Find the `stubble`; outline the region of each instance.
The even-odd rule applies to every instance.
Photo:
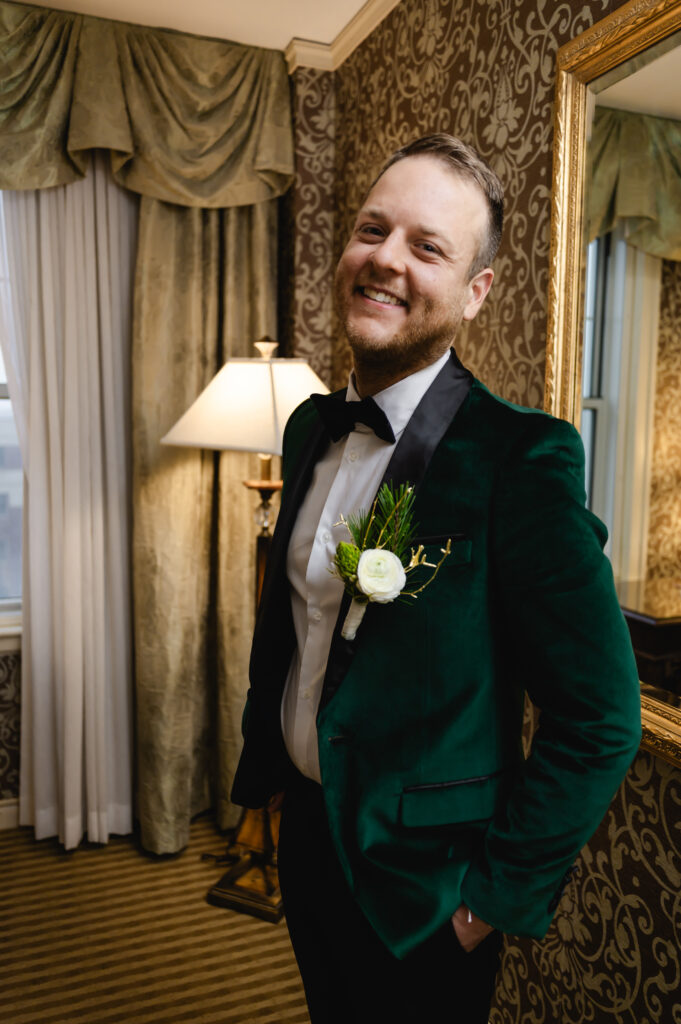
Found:
[[[413,373],[436,361],[453,345],[463,318],[462,304],[454,306],[440,317],[436,317],[436,304],[431,300],[426,300],[421,315],[409,324],[404,331],[395,333],[392,337],[377,339],[354,328],[349,321],[346,304],[337,291],[337,305],[339,317],[352,352],[356,368],[376,373],[389,367],[391,372],[403,376]]]

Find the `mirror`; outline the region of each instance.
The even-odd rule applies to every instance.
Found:
[[[681,31],[681,0],[632,0],[562,47],[558,53],[554,137],[554,158],[552,200],[552,237],[550,261],[545,393],[545,410],[581,426],[587,238],[584,229],[587,140],[596,95],[629,75],[634,70],[680,41],[672,38]],[[681,767],[681,699],[642,683],[643,746]],[[673,83],[669,91],[681,92],[681,85]],[[621,596],[623,607],[631,597],[626,593]]]

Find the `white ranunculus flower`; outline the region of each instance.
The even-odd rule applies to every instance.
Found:
[[[359,588],[372,602],[386,603],[392,601],[400,594],[406,583],[406,575],[400,559],[392,552],[381,549],[368,549],[361,554],[357,568],[357,580]]]

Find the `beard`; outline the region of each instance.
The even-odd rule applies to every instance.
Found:
[[[405,327],[404,331],[395,333],[392,337],[378,339],[353,327],[347,315],[347,304],[343,303],[341,295],[337,294],[338,314],[346,335],[356,365],[366,370],[379,371],[389,366],[391,371],[406,376],[436,361],[453,344],[462,321],[462,303],[439,311],[435,302],[426,300],[421,314]]]

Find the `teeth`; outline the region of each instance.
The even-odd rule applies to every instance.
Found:
[[[363,291],[365,295],[373,300],[395,305],[405,305],[406,303],[402,300],[390,294],[367,287],[363,287]]]

